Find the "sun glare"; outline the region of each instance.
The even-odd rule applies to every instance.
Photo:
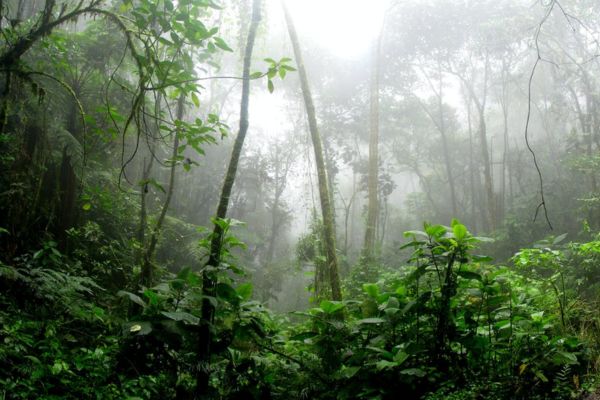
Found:
[[[309,37],[331,51],[335,55],[339,57],[351,58],[362,56],[370,47],[373,40],[380,30],[388,0],[372,0],[367,2],[363,0],[287,0],[289,7],[299,31],[305,36]]]

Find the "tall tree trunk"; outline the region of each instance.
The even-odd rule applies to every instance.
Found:
[[[477,217],[476,208],[478,204],[478,191],[475,186],[475,168],[473,146],[472,118],[471,111],[471,101],[469,96],[466,96],[467,106],[468,133],[469,135],[469,175],[471,194],[471,216],[474,233],[478,231],[477,226],[478,226],[477,222],[478,218]]]
[[[318,183],[324,229],[324,237],[327,267],[328,268],[332,299],[340,301],[342,296],[338,268],[338,263],[336,251],[336,238],[334,220],[334,210],[330,194],[327,173],[324,158],[322,141],[318,129],[314,106],[312,96],[308,82],[307,73],[303,61],[300,47],[296,31],[291,16],[284,0],[282,2],[286,21],[296,60],[308,119],[310,132],[313,145],[318,177]]]
[[[507,171],[510,167],[508,164],[508,155],[510,152],[509,146],[508,123],[509,104],[508,93],[509,71],[505,61],[503,59],[502,78],[502,84],[500,104],[502,109],[503,121],[503,150],[502,159],[501,182],[501,194],[499,198],[498,213],[499,218],[504,218],[506,212],[506,208],[507,200],[506,202],[507,175]]]
[[[445,166],[450,192],[450,197],[452,208],[453,217],[458,217],[458,209],[454,176],[448,144],[448,134],[445,123],[444,102],[444,92],[443,90],[444,78],[442,70],[442,61],[439,57],[437,61],[438,73],[438,87],[436,88],[431,80],[423,69],[422,69],[432,91],[438,99],[438,113],[437,118],[430,112],[426,105],[419,101],[423,109],[432,121],[440,133]]]
[[[196,385],[194,398],[198,399],[205,398],[209,388],[211,345],[211,326],[214,319],[215,310],[209,299],[215,296],[216,280],[213,272],[221,263],[221,253],[224,232],[220,224],[215,224],[211,239],[209,259],[206,265],[211,268],[203,270],[203,289],[204,299],[202,303],[202,321],[199,329],[197,354],[198,354],[198,365],[196,375]],[[252,20],[248,34],[243,63],[243,80],[240,113],[239,131],[235,141],[222,189],[217,210],[216,219],[226,219],[230,199],[244,142],[249,126],[250,69],[255,39],[261,16],[262,0],[253,0]]]
[[[485,114],[483,106],[478,106],[479,116],[479,123],[480,145],[484,170],[484,180],[487,203],[487,215],[488,221],[487,226],[490,232],[495,229],[495,206],[493,186],[491,164],[490,155],[487,144],[487,128],[485,120]]]
[[[150,156],[148,163],[144,157],[142,168],[142,180],[143,184],[140,189],[140,219],[138,229],[136,235],[136,239],[140,247],[134,255],[135,265],[141,265],[146,247],[147,212],[147,196],[149,192],[149,184],[148,184],[154,161],[155,142],[154,137],[160,131],[159,124],[155,121],[154,135],[148,135],[149,139],[147,143]],[[161,103],[161,96],[158,96],[155,103],[154,108],[155,115],[160,115]]]
[[[181,132],[177,129],[174,133],[173,146],[171,157],[171,162],[169,180],[169,184],[164,202],[160,213],[148,242],[148,246],[145,249],[143,257],[139,285],[147,287],[152,286],[154,281],[153,258],[167,212],[172,199],[176,182],[176,169],[177,165],[176,158],[178,154],[179,143]],[[176,118],[182,121],[184,112],[184,96],[180,95],[177,105]]]
[[[441,136],[444,155],[444,159],[450,191],[453,217],[458,217],[458,210],[454,178],[448,144],[445,120],[443,98],[443,77],[440,58],[438,61],[438,72],[439,76],[438,99],[439,121],[439,128]]]
[[[483,95],[480,100],[476,94],[472,82],[467,79],[458,73],[452,72],[461,80],[468,91],[472,101],[474,102],[478,113],[479,121],[479,127],[478,127],[480,143],[480,148],[484,170],[484,184],[486,195],[486,217],[484,220],[484,229],[491,232],[496,228],[496,204],[493,186],[491,159],[487,141],[487,128],[485,118],[485,113],[487,97],[487,85],[489,69],[489,58],[486,53],[485,67],[485,71],[483,83]]]
[[[272,224],[270,237],[267,249],[266,260],[267,265],[271,264],[273,259],[276,242],[281,224],[280,218],[278,214],[281,194],[281,192],[277,190],[274,199],[271,212]]]
[[[370,101],[370,126],[369,149],[368,186],[368,198],[367,219],[363,252],[366,259],[366,265],[373,259],[375,252],[377,219],[379,215],[378,184],[379,160],[379,105],[380,73],[381,65],[380,63],[383,34],[383,26],[373,50],[373,56],[371,68]]]

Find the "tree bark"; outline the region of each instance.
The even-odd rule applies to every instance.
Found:
[[[178,154],[180,135],[179,129],[174,132],[173,146],[170,170],[169,184],[164,202],[155,226],[149,239],[148,246],[145,250],[143,257],[140,275],[140,286],[148,287],[153,285],[154,280],[153,259],[156,247],[157,246],[164,220],[174,193],[174,187],[176,183],[176,158]],[[184,96],[180,95],[177,105],[176,118],[182,121],[184,112]]]
[[[211,326],[214,319],[215,309],[207,297],[215,297],[216,281],[213,272],[221,263],[221,254],[224,231],[219,224],[215,224],[211,238],[209,259],[203,272],[203,293],[205,297],[202,303],[202,319],[199,331],[198,344],[199,346],[197,350],[199,362],[196,374],[196,385],[194,398],[198,399],[205,398],[209,388],[211,345]],[[262,0],[253,0],[252,20],[248,34],[244,55],[243,66],[243,79],[240,115],[239,131],[235,141],[222,189],[217,210],[216,219],[226,219],[231,194],[243,146],[249,125],[250,70],[254,44],[259,23],[261,19]]]
[[[329,187],[327,173],[324,158],[322,141],[318,129],[314,104],[308,81],[307,74],[303,61],[297,34],[291,16],[284,0],[282,2],[286,21],[296,60],[309,124],[309,128],[313,145],[318,178],[318,184],[324,229],[324,237],[327,267],[328,268],[332,299],[338,301],[342,300],[342,296],[338,268],[338,263],[336,251],[336,238],[334,222],[334,211],[332,199],[329,192]]]
[[[423,72],[427,80],[432,91],[436,96],[438,103],[438,114],[437,119],[419,99],[419,102],[423,109],[432,121],[440,133],[445,167],[449,186],[453,217],[458,217],[458,209],[454,176],[452,168],[448,144],[447,131],[445,122],[444,107],[443,77],[441,59],[438,58],[438,85],[437,90],[425,72]]]
[[[375,254],[377,221],[379,213],[378,187],[379,153],[379,102],[380,72],[381,66],[380,62],[382,41],[383,37],[383,27],[377,39],[373,54],[371,70],[370,99],[370,126],[369,149],[368,186],[368,197],[367,220],[365,234],[365,240],[363,250],[363,254],[366,259],[367,263],[372,260]]]
[[[478,98],[472,83],[463,76],[456,72],[452,72],[462,81],[477,109],[479,120],[479,127],[478,127],[480,143],[480,148],[484,170],[484,184],[487,202],[486,207],[486,216],[484,225],[484,229],[491,232],[496,228],[496,204],[493,186],[491,163],[490,153],[488,149],[487,136],[487,128],[485,118],[485,112],[487,96],[487,85],[489,69],[489,57],[486,53],[485,66],[485,72],[483,82],[483,95],[481,99]]]

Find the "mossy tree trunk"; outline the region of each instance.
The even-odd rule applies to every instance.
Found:
[[[224,232],[221,225],[215,223],[211,239],[209,258],[203,273],[203,289],[204,299],[202,303],[202,319],[199,331],[197,352],[198,356],[198,366],[196,374],[196,386],[194,395],[196,399],[206,398],[209,387],[211,347],[211,326],[214,319],[215,308],[209,299],[215,296],[216,280],[213,272],[221,263],[221,257]],[[239,162],[249,124],[250,69],[255,39],[261,16],[262,0],[253,0],[252,19],[248,34],[243,61],[243,81],[240,114],[239,132],[236,138],[225,177],[218,205],[216,219],[226,219],[230,198],[237,171]]]
[[[370,95],[370,124],[369,147],[368,188],[368,198],[367,219],[363,252],[367,264],[373,259],[376,245],[376,230],[379,211],[378,186],[379,168],[379,99],[380,71],[381,67],[380,63],[383,32],[383,28],[379,35],[373,50],[373,56],[371,70]]]
[[[292,18],[286,5],[285,1],[282,1],[285,17],[297,64],[308,120],[311,137],[314,151],[317,170],[319,191],[324,230],[324,240],[327,266],[331,289],[331,299],[339,301],[342,299],[341,289],[338,268],[338,263],[336,251],[336,237],[334,221],[334,211],[333,202],[330,194],[326,167],[324,157],[323,146],[320,134],[318,130],[315,109],[308,81],[306,69],[304,65],[298,38]]]

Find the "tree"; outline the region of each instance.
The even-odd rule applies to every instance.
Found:
[[[209,299],[215,296],[216,278],[214,271],[220,267],[224,233],[222,224],[215,222],[210,242],[209,257],[202,275],[204,299],[202,303],[202,321],[199,331],[199,337],[198,358],[199,366],[196,373],[196,386],[194,396],[199,399],[206,395],[209,386],[211,345],[211,326],[214,318],[215,308]],[[248,130],[249,124],[250,70],[255,39],[261,16],[262,0],[253,0],[252,20],[248,34],[244,55],[242,76],[243,82],[240,115],[239,130],[232,150],[219,201],[216,216],[216,220],[222,220],[226,218],[231,194],[245,138]]]
[[[370,98],[370,112],[369,157],[368,180],[368,197],[367,220],[366,226],[364,248],[363,252],[367,263],[373,258],[375,249],[377,221],[379,213],[378,186],[379,174],[379,91],[381,60],[381,51],[384,29],[383,24],[374,46],[371,67]]]
[[[160,213],[151,234],[148,245],[145,249],[143,259],[140,276],[140,285],[148,287],[152,285],[154,281],[154,277],[152,261],[155,252],[162,226],[171,202],[175,188],[176,180],[176,169],[179,164],[177,158],[179,151],[179,147],[180,139],[182,135],[181,128],[176,128],[173,132],[173,146],[171,158],[169,161],[170,165],[169,172],[169,181],[165,199],[162,206]],[[184,104],[185,98],[181,94],[177,102],[176,117],[178,121],[182,121],[184,114]],[[148,185],[148,182],[143,182],[143,186]],[[144,201],[144,195],[142,195],[142,201]],[[145,192],[144,187],[141,192]]]
[[[333,201],[329,189],[328,177],[324,157],[322,140],[318,128],[316,117],[315,109],[309,84],[306,69],[303,62],[302,55],[298,38],[293,21],[288,8],[284,0],[282,2],[288,31],[293,48],[298,68],[300,80],[309,126],[314,152],[318,178],[318,185],[323,221],[324,238],[327,266],[330,283],[332,300],[342,301],[337,254],[336,251],[336,237],[334,221],[334,212]]]

